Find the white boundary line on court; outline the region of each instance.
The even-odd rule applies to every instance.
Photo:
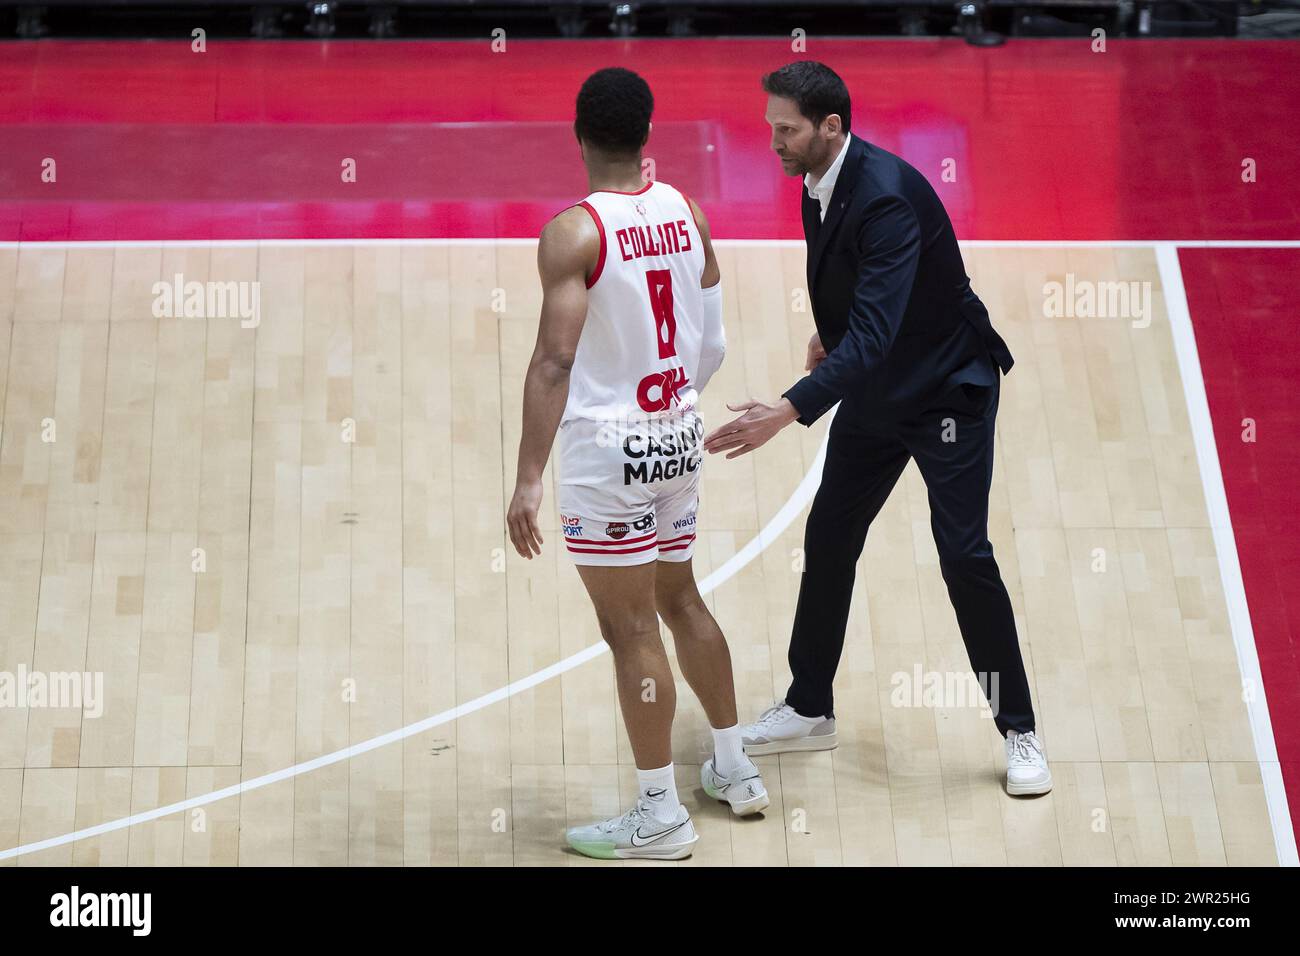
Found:
[[[1288,802],[1275,742],[1253,632],[1208,402],[1177,249],[1173,243],[1156,243],[1155,252],[1199,466],[1234,644],[1243,683],[1253,684],[1257,693],[1247,696],[1248,713],[1280,865],[1300,866]]]
[[[115,831],[232,797],[348,759],[453,721],[511,697],[600,656],[609,647],[602,641],[528,676],[454,707],[401,728],[340,750],[209,793],[51,838],[0,851],[0,861]],[[735,575],[780,536],[812,498],[820,482],[829,434],[828,428],[810,468],[790,497],[768,523],[734,555],[699,583],[700,593],[707,594]],[[828,426],[838,409],[837,405],[826,416]]]
[[[1243,680],[1253,680],[1259,692],[1246,702],[1278,856],[1281,865],[1300,865],[1265,694],[1199,360],[1177,253],[1179,247],[1220,248],[1300,248],[1300,240],[1150,241],[1018,241],[975,240],[960,243],[969,248],[1152,248],[1156,254],[1216,550],[1234,644]],[[56,837],[0,851],[0,861],[121,829],[234,796],[338,762],[463,717],[537,685],[597,657],[608,648],[602,641],[535,673],[461,705],[367,741],[211,793]],[[534,245],[535,239],[376,239],[368,240],[254,240],[0,243],[0,249],[29,245],[56,248],[82,248],[297,245]],[[706,594],[729,579],[779,536],[815,493],[826,450],[828,430],[811,468],[777,515],[733,557],[699,584]],[[803,240],[718,240],[720,246],[802,247]]]

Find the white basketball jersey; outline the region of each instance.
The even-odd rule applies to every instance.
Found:
[[[681,193],[664,182],[652,182],[636,192],[595,191],[580,203],[593,218],[602,236],[598,263],[588,282],[588,310],[570,373],[568,399],[562,420],[631,421],[672,417],[692,410],[699,398],[694,387],[705,327],[701,280],[705,262],[702,242],[689,204]]]

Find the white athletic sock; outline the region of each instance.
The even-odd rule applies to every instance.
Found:
[[[676,818],[680,804],[675,785],[673,764],[669,763],[665,767],[649,770],[636,769],[641,798],[650,807],[652,815],[658,820],[666,823],[671,822]]]
[[[744,753],[741,726],[737,724],[729,728],[721,729],[711,728],[714,746],[714,764],[716,772],[725,776],[750,763],[748,756]]]

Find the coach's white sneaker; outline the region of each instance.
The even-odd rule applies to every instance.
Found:
[[[733,813],[738,816],[744,816],[760,812],[769,806],[770,800],[757,767],[750,761],[746,761],[746,765],[737,768],[729,775],[720,774],[715,767],[715,758],[711,756],[701,767],[701,782],[704,790],[711,797],[729,804]]]
[[[1020,733],[1011,729],[1005,737],[1005,746],[1008,766],[1007,773],[1007,791],[1009,795],[1031,795],[1048,793],[1052,788],[1052,779],[1043,747],[1034,732]]]
[[[565,832],[570,847],[587,856],[600,859],[647,859],[676,860],[690,855],[698,838],[685,806],[679,804],[678,813],[672,822],[662,822],[653,815],[644,799],[638,799],[637,805],[619,817],[590,825],[571,828]]]
[[[812,720],[799,716],[783,699],[767,710],[753,723],[743,726],[742,735],[745,752],[752,757],[791,752],[831,750],[838,746],[834,718],[828,717]]]

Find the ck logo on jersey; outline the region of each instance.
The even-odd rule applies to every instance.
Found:
[[[638,386],[637,393],[638,404],[646,412],[668,411],[681,403],[680,392],[688,384],[684,369],[679,366],[659,372],[653,373],[642,379]]]
[[[607,524],[606,532],[606,536],[618,541],[629,534],[629,527],[627,523],[623,522],[616,522]]]

